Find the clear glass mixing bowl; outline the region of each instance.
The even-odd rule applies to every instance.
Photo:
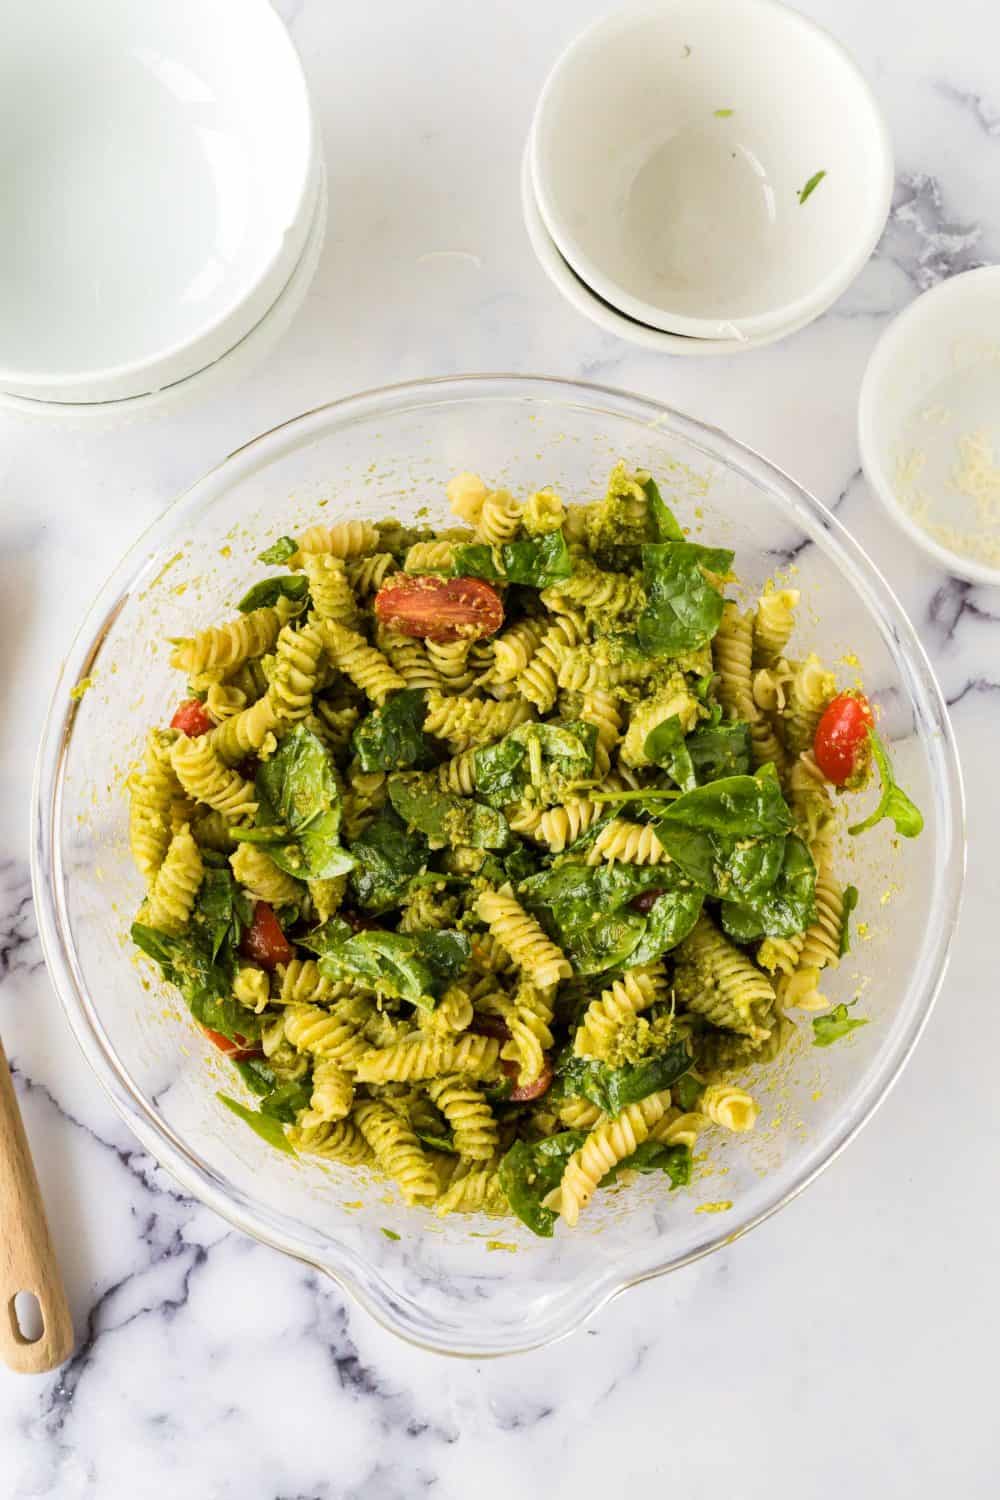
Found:
[[[842,1149],[882,1100],[918,1038],[942,978],[959,905],[965,855],[960,771],[945,706],[915,633],[880,574],[832,516],[784,474],[724,434],[648,400],[600,387],[537,378],[475,377],[403,385],[338,401],[289,422],[238,450],[173,505],[119,565],[80,630],[57,684],[37,766],[33,835],[34,885],[44,952],[71,1026],[90,1064],[140,1142],[189,1190],[242,1230],[327,1272],[389,1328],[418,1344],[453,1353],[483,1355],[525,1350],[567,1333],[621,1289],[684,1264],[745,1232],[792,1198]],[[859,993],[870,1024],[833,1049],[812,1049],[805,1034],[775,1074],[758,1081],[763,1107],[758,1138],[710,1141],[708,1167],[689,1190],[671,1194],[654,1178],[599,1194],[576,1230],[537,1241],[515,1221],[449,1219],[402,1206],[386,1185],[357,1172],[277,1155],[217,1103],[214,1090],[239,1082],[175,999],[138,964],[125,939],[142,891],[128,853],[124,781],[150,722],[166,720],[179,695],[167,640],[227,614],[260,568],[252,559],[267,541],[322,517],[445,515],[444,484],[452,472],[469,467],[521,492],[550,483],[572,500],[597,497],[618,457],[656,473],[683,521],[701,536],[736,549],[740,580],[749,595],[781,566],[792,565],[805,600],[795,653],[815,647],[831,664],[855,652],[894,748],[900,778],[925,812],[926,830],[918,842],[897,841],[886,824],[842,852],[845,874],[859,889],[866,936],[825,987],[834,1002]],[[93,685],[74,703],[69,688],[86,676]],[[854,681],[857,666],[844,664],[842,681]]]

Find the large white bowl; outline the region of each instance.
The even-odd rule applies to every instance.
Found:
[[[994,452],[1000,455],[1000,266],[986,266],[949,279],[917,299],[888,326],[873,351],[863,379],[859,399],[859,444],[865,475],[892,518],[938,565],[975,583],[1000,585],[1000,561],[982,560],[950,545],[957,535],[987,536],[1000,553],[1000,522],[990,523],[990,506],[979,508],[957,483],[962,441],[981,433]]]
[[[822,29],[774,0],[661,0],[599,19],[569,46],[553,67],[539,100],[532,133],[532,174],[544,224],[570,266],[599,296],[639,322],[680,335],[734,339],[757,337],[816,316],[836,299],[867,262],[887,219],[893,180],[892,151],[885,124],[866,80],[843,48]],[[819,171],[826,174],[802,202],[802,192]]]
[[[158,390],[209,365],[241,340],[273,305],[301,257],[316,207],[319,161],[306,86],[298,58],[283,25],[266,0],[100,0],[99,5],[70,0],[21,0],[0,9],[0,128],[4,163],[0,181],[0,389],[29,398],[74,403],[116,400]]]

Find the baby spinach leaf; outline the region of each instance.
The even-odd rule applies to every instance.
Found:
[[[812,1023],[814,1032],[813,1045],[820,1047],[828,1046],[846,1036],[852,1031],[869,1023],[867,1018],[853,1018],[849,1016],[849,1005],[841,1003],[828,1013],[814,1017]]]
[[[419,774],[396,773],[389,778],[388,791],[392,805],[408,827],[415,829],[439,847],[452,847],[458,845],[489,849],[503,849],[509,845],[511,837],[507,821],[501,812],[472,799],[440,790],[433,778]]]
[[[624,1159],[602,1179],[602,1186],[612,1185],[625,1171],[635,1171],[645,1174],[662,1170],[670,1179],[670,1191],[690,1183],[692,1164],[690,1147],[682,1144],[667,1145],[647,1138],[630,1156]]]
[[[321,956],[331,952],[351,937],[353,930],[345,920],[338,916],[332,916],[324,923],[302,936],[297,937],[296,941],[299,945]]]
[[[858,905],[859,897],[858,889],[853,885],[849,885],[844,889],[843,902],[843,920],[839,948],[839,956],[843,957],[851,951],[850,930],[850,917]]]
[[[703,784],[738,775],[749,774],[752,766],[749,726],[743,722],[704,724],[687,737],[686,746],[692,762],[697,782]]]
[[[501,808],[522,799],[529,786],[538,805],[552,806],[563,800],[568,783],[590,777],[593,772],[597,728],[589,722],[576,720],[563,723],[526,723],[511,732],[496,744],[477,749],[474,756],[476,789],[479,796],[493,807]]]
[[[672,1087],[672,1096],[676,1104],[684,1113],[695,1110],[706,1085],[694,1074],[689,1072],[681,1076]]]
[[[642,549],[643,579],[647,601],[637,625],[639,644],[646,653],[656,656],[679,654],[705,645],[716,634],[723,612],[722,593],[706,578],[703,568],[721,574],[728,573],[734,554],[726,549],[709,549],[690,542],[674,540],[644,545]]]
[[[869,728],[868,733],[872,754],[879,772],[882,790],[879,802],[874,810],[866,819],[848,828],[849,835],[855,836],[872,827],[886,817],[892,818],[898,834],[908,838],[917,837],[921,832],[925,823],[922,814],[896,781],[888,750],[874,728]]]
[[[232,1064],[248,1088],[256,1095],[263,1096],[272,1093],[277,1086],[277,1076],[264,1059],[231,1059]]]
[[[424,770],[434,764],[434,756],[422,728],[425,712],[425,695],[422,689],[405,689],[393,694],[381,708],[376,708],[357,725],[352,736],[352,747],[364,772],[393,771],[414,767]]]
[[[216,1096],[231,1112],[246,1123],[258,1136],[275,1149],[285,1153],[295,1155],[294,1151],[286,1136],[281,1121],[249,1108],[230,1096],[220,1091]]]
[[[267,565],[278,565],[286,561],[298,552],[298,545],[294,538],[287,536],[282,536],[268,548],[259,554],[257,560]]]
[[[340,843],[341,803],[334,765],[328,750],[317,736],[300,722],[282,739],[273,755],[262,763],[254,780],[258,803],[257,828],[250,831],[254,842],[264,842],[271,856],[282,869],[305,880],[328,878],[350,871],[354,861]],[[271,841],[259,837],[262,828],[274,831]]]
[[[786,834],[792,826],[792,817],[783,796],[774,766],[768,762],[756,774],[725,777],[693,789],[671,803],[663,812],[660,825],[683,826],[739,837],[752,837],[770,834]]]
[[[557,1061],[555,1071],[556,1097],[584,1097],[610,1115],[617,1115],[626,1107],[670,1086],[691,1067],[691,1056],[685,1041],[679,1040],[661,1052],[620,1068],[614,1068],[603,1062],[577,1057],[568,1044]]]
[[[540,537],[512,542],[495,547],[479,544],[460,544],[454,550],[453,575],[478,577],[493,582],[505,582],[543,589],[570,577],[572,572],[572,559],[561,528]]]
[[[551,1237],[558,1214],[542,1205],[544,1198],[559,1185],[567,1163],[586,1138],[586,1132],[567,1130],[533,1143],[520,1140],[512,1145],[501,1162],[498,1173],[500,1185],[506,1196],[511,1209],[537,1236]]]
[[[471,946],[468,935],[455,931],[413,934],[371,930],[357,933],[345,941],[330,948],[319,961],[320,972],[333,979],[350,976],[363,980],[379,994],[406,1000],[423,1009],[433,1009],[438,994],[467,964]]]
[[[433,1135],[417,1130],[413,1131],[419,1140],[428,1148],[448,1154],[458,1154],[453,1138],[445,1135]]]
[[[312,1087],[310,1078],[280,1083],[262,1098],[258,1107],[261,1114],[281,1122],[289,1124],[294,1123],[299,1112],[308,1108],[310,1104]]]
[[[673,513],[662,498],[658,485],[652,476],[648,476],[641,485],[649,503],[649,513],[655,538],[659,542],[675,541],[680,542],[685,540],[683,532]]]
[[[265,607],[273,607],[281,597],[297,602],[304,602],[309,587],[308,580],[304,574],[285,574],[265,579],[252,586],[239,602],[238,607],[241,612],[246,613]]]
[[[721,918],[724,931],[737,942],[747,943],[765,935],[788,937],[807,929],[815,917],[815,892],[816,868],[808,847],[797,834],[789,834],[785,840],[781,869],[773,884],[761,892],[744,894],[743,900],[724,900],[721,907]]]
[[[385,808],[349,847],[355,864],[350,876],[350,888],[355,901],[364,910],[378,914],[398,906],[409,887],[411,878],[425,868],[428,857],[426,841],[418,835],[411,834],[392,806]]]
[[[702,891],[693,888],[682,872],[669,865],[653,867],[617,863],[594,867],[564,862],[522,882],[520,890],[527,903],[565,950],[578,974],[598,973],[634,962],[649,962],[682,940],[693,927],[702,903]],[[636,911],[630,904],[636,897],[654,889],[659,895],[649,912]]]
[[[647,736],[644,745],[644,754],[654,764],[664,769],[681,789],[685,791],[694,789],[698,783],[691,754],[686,743],[684,730],[680,718],[675,714],[657,723]]]

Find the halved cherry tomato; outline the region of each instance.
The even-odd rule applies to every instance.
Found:
[[[183,701],[178,707],[170,723],[170,727],[180,731],[189,737],[198,737],[215,728],[214,722],[203,706],[197,699]]]
[[[264,1056],[262,1047],[237,1034],[231,1039],[218,1032],[206,1027],[202,1027],[203,1032],[218,1049],[235,1061],[247,1060]]]
[[[821,771],[834,785],[844,785],[865,768],[869,750],[868,731],[873,727],[874,721],[872,711],[867,699],[860,693],[843,693],[834,698],[824,711],[818,723],[814,738],[814,756]]]
[[[245,930],[239,947],[243,956],[260,964],[265,968],[272,969],[279,963],[289,964],[294,956],[294,950],[287,940],[271,906],[267,902],[259,901],[255,904],[252,924]]]
[[[383,624],[402,634],[440,643],[479,639],[494,634],[503,623],[504,609],[500,595],[490,584],[480,579],[465,577],[444,579],[428,575],[408,575],[400,573],[387,580],[376,595],[374,607],[377,618]]]
[[[550,1062],[546,1059],[542,1073],[532,1084],[521,1086],[515,1084],[508,1097],[511,1102],[525,1102],[535,1100],[547,1092],[553,1080],[553,1070]],[[519,1071],[519,1065],[514,1060],[501,1060],[501,1067],[506,1076],[516,1079]]]

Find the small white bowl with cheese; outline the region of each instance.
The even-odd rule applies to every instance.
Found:
[[[864,473],[888,511],[918,545],[951,574],[979,583],[1000,586],[1000,266],[988,266],[951,278],[917,299],[888,327],[873,352],[862,383],[859,401],[859,441]]]

